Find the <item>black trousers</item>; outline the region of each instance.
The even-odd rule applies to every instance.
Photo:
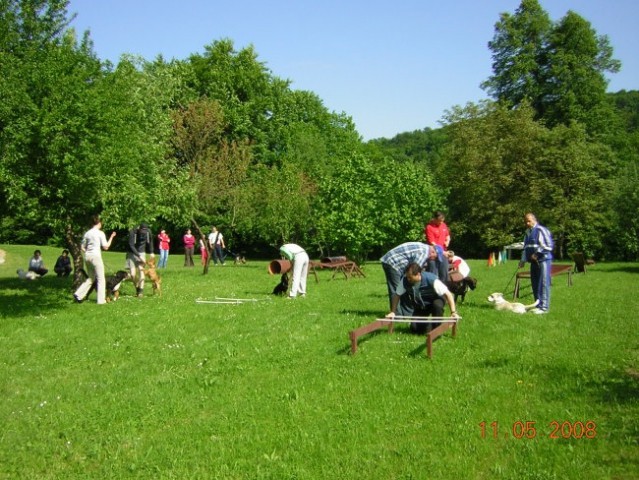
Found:
[[[424,317],[432,316],[435,317],[442,317],[444,312],[444,299],[440,297],[423,306],[416,306],[413,312],[413,316]],[[417,333],[423,334],[439,326],[441,323],[433,323],[429,324],[419,323],[411,323],[411,330]]]

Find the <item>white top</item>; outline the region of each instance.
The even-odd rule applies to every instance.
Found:
[[[107,240],[104,232],[95,226],[86,232],[83,238],[82,243],[82,248],[87,255],[101,255],[101,249],[106,248],[107,244]]]
[[[285,244],[280,247],[280,253],[290,260],[294,261],[296,255],[301,253],[305,253],[305,250],[300,246],[296,244],[291,243]]]
[[[463,258],[457,256],[453,256],[453,258],[452,262],[450,262],[458,271],[464,278],[468,277],[470,273],[470,268],[466,261],[462,259]]]
[[[221,244],[223,239],[223,235],[221,232],[218,231],[210,233],[208,238],[211,245]]]

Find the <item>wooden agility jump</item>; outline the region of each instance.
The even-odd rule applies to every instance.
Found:
[[[463,317],[422,317],[400,316],[396,316],[393,318],[379,318],[368,324],[351,331],[349,335],[351,343],[351,353],[356,354],[358,346],[358,339],[362,336],[383,328],[388,327],[388,334],[393,333],[395,323],[410,323],[433,324],[440,324],[432,330],[426,335],[426,349],[428,357],[432,359],[433,351],[433,341],[452,328],[452,336],[456,338],[457,332],[457,322]]]

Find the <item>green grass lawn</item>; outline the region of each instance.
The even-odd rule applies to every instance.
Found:
[[[362,266],[367,278],[331,279],[332,271],[319,271],[319,283],[310,275],[307,298],[291,301],[269,295],[279,278],[267,275],[267,261],[249,261],[247,265],[214,267],[204,276],[201,267],[183,268],[183,257],[173,254],[163,275],[163,296],[154,296],[148,283],[144,298],[135,298],[128,282],[119,301],[98,307],[94,298],[80,305],[72,302],[71,279],[58,279],[53,273],[33,282],[18,280],[15,269],[26,267],[35,246],[1,246],[8,256],[0,270],[0,478],[301,479],[639,479],[639,264],[601,263],[574,277],[570,288],[565,275],[554,278],[550,315],[521,315],[494,311],[485,299],[490,292],[512,290],[516,261],[488,269],[485,261],[469,261],[479,285],[458,310],[463,317],[456,339],[447,334],[435,341],[433,359],[426,358],[424,337],[411,334],[403,324],[392,334],[383,331],[361,338],[357,355],[350,355],[349,331],[388,313],[383,271],[376,261]],[[197,304],[195,300],[217,297],[254,298],[260,301],[234,305]],[[109,273],[124,267],[124,253],[108,252],[103,256]],[[61,249],[43,247],[43,258],[51,270]],[[531,303],[530,287],[524,282],[522,302]]]

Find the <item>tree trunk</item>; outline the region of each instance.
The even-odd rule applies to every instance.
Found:
[[[211,246],[209,245],[208,238],[202,231],[196,220],[192,216],[191,221],[194,227],[194,229],[197,233],[199,237],[204,243],[207,253],[207,259],[203,269],[203,274],[208,274],[210,261],[211,261],[213,252]]]
[[[84,281],[85,277],[82,271],[84,264],[84,260],[82,255],[81,242],[81,237],[73,231],[71,224],[70,223],[66,225],[65,234],[66,245],[73,259],[74,270],[73,283],[73,288],[74,290]]]

